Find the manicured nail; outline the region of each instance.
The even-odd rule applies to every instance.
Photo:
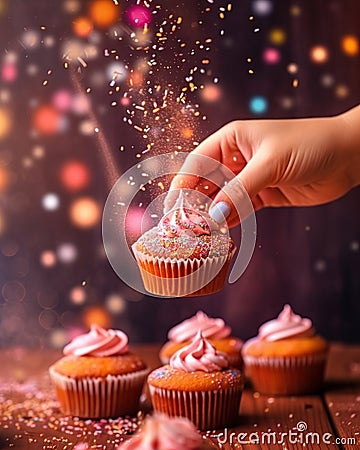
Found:
[[[219,202],[210,208],[209,213],[210,217],[215,221],[220,224],[224,222],[229,215],[231,210],[231,209],[228,203],[224,202]]]

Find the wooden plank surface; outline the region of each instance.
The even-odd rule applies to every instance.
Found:
[[[229,430],[221,431],[220,436],[213,438],[215,442],[222,444],[224,449],[283,449],[293,450],[302,449],[328,449],[331,441],[331,448],[340,448],[334,444],[334,433],[320,396],[277,397],[262,396],[248,389],[244,393],[240,410],[239,425]]]
[[[360,346],[350,347],[337,344],[332,347],[327,372],[328,388],[324,396],[278,397],[262,396],[247,387],[243,395],[238,425],[230,429],[220,430],[206,433],[222,450],[239,449],[280,449],[285,450],[306,449],[359,449],[360,414]],[[0,351],[0,450],[14,449],[19,450],[74,450],[78,444],[83,444],[83,448],[115,450],[121,440],[128,438],[137,428],[142,418],[133,418],[93,421],[81,420],[63,416],[58,408],[58,404],[48,378],[47,367],[61,356],[56,352],[32,352],[21,349],[13,349],[9,351]],[[153,368],[160,365],[158,357],[159,345],[134,345],[134,350]],[[144,412],[149,411],[149,404],[147,400],[143,402]],[[358,439],[355,443],[349,440],[345,442],[345,437]],[[338,438],[343,439],[340,446],[335,442]]]
[[[342,344],[333,344],[331,351],[331,357],[327,369],[327,374],[328,386],[324,398],[325,403],[334,428],[336,431],[338,441],[343,449],[350,450],[356,450],[360,449],[360,350],[359,346],[346,346]]]

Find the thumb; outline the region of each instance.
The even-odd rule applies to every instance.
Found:
[[[224,222],[226,218],[229,223],[234,221],[238,216],[238,221],[243,220],[253,212],[253,207],[250,199],[254,197],[263,189],[273,183],[273,176],[272,165],[268,158],[265,158],[263,153],[258,151],[249,161],[242,171],[225,185],[219,192],[214,199],[209,209],[209,213],[212,218],[219,223]]]

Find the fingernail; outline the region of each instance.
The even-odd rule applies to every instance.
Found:
[[[227,217],[229,216],[231,209],[228,203],[224,202],[219,202],[210,208],[209,213],[210,217],[219,224],[224,222]]]

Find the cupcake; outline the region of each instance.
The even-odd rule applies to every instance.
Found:
[[[150,293],[160,296],[173,297],[207,295],[221,290],[225,282],[230,262],[235,250],[234,242],[228,234],[224,233],[217,223],[213,221],[207,213],[192,209],[186,202],[182,190],[173,209],[162,218],[157,226],[147,231],[131,246],[140,270],[145,289]]]
[[[228,358],[230,367],[241,368],[242,364],[241,351],[242,341],[235,337],[231,336],[231,328],[225,324],[224,320],[220,318],[211,318],[201,311],[198,311],[195,316],[185,320],[169,330],[168,335],[169,341],[163,345],[160,351],[160,359],[163,364],[167,364],[173,354],[181,348],[189,344],[199,330],[202,332],[202,336],[207,339],[217,350],[226,354]]]
[[[251,379],[254,389],[263,394],[276,395],[288,395],[307,394],[317,392],[321,387],[323,380],[328,348],[328,344],[323,338],[316,334],[310,319],[294,314],[289,304],[285,306],[278,318],[265,323],[259,329],[258,336],[246,342],[243,347],[242,353],[247,376]]]
[[[175,417],[171,418],[163,414],[155,414],[152,416],[148,416],[145,420],[139,431],[130,439],[121,444],[117,450],[209,450],[218,448],[210,439],[202,437],[195,427],[194,424],[184,417]]]
[[[148,377],[148,383],[151,400],[155,412],[163,413],[169,416],[179,416],[186,417],[194,423],[197,428],[201,430],[222,428],[233,424],[238,420],[239,407],[243,386],[243,377],[239,369],[229,368],[227,356],[223,353],[219,352],[203,337],[200,330],[189,345],[176,352],[170,359],[170,363],[151,372]]]
[[[55,388],[60,404],[61,409],[64,414],[87,418],[96,418],[115,417],[137,413],[139,400],[148,371],[144,362],[137,356],[128,351],[128,337],[123,331],[110,329],[106,330],[94,324],[89,333],[77,337],[64,348],[63,352],[65,356],[53,364],[49,369],[50,376]]]

